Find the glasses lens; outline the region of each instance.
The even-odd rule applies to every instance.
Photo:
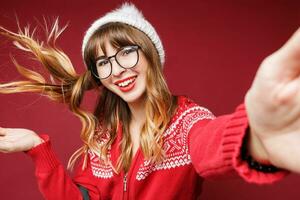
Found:
[[[127,68],[131,68],[135,66],[137,64],[138,60],[138,46],[127,46],[129,47],[125,47],[117,53],[116,58],[118,62],[122,67]]]
[[[103,79],[108,77],[109,75],[110,77],[111,71],[111,64],[109,60],[107,59],[101,59],[96,62],[97,71],[99,76],[99,78]]]

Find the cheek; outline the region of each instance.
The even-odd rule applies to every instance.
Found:
[[[113,84],[111,80],[109,79],[105,79],[101,81],[101,82],[103,86],[104,87],[113,93],[119,95],[118,93],[118,89],[116,88],[117,86]]]
[[[141,76],[146,77],[148,67],[147,63],[143,62],[139,63],[135,68],[130,69],[133,71],[137,74]]]
[[[147,68],[143,68],[143,70],[142,68],[140,72],[139,72],[142,77],[144,82],[148,81],[147,80]]]

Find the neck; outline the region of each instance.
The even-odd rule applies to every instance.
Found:
[[[142,127],[145,122],[146,118],[145,109],[145,98],[141,98],[141,100],[135,102],[129,103],[128,104],[129,107],[131,112],[131,121],[129,126],[131,139],[133,147],[132,148],[132,154],[135,155],[140,144],[140,136]]]
[[[131,122],[132,123],[139,125],[137,126],[142,126],[144,123],[146,119],[145,108],[145,98],[142,98],[142,99],[135,102],[129,103],[128,104],[129,107],[132,115]]]

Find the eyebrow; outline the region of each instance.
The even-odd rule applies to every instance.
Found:
[[[103,55],[98,57],[94,60],[97,61],[101,59],[106,59],[107,57]]]

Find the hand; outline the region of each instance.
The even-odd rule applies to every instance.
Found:
[[[268,157],[269,161],[279,167],[285,168],[300,173],[300,29],[298,29],[285,45],[264,60],[258,70],[253,83],[246,96],[245,102],[248,115],[251,132],[255,137],[259,139],[263,149]]]
[[[27,129],[11,128],[1,128],[0,126],[0,152],[5,153],[9,153],[25,151],[29,150],[34,147],[43,142],[43,141],[36,133],[32,131]]]

